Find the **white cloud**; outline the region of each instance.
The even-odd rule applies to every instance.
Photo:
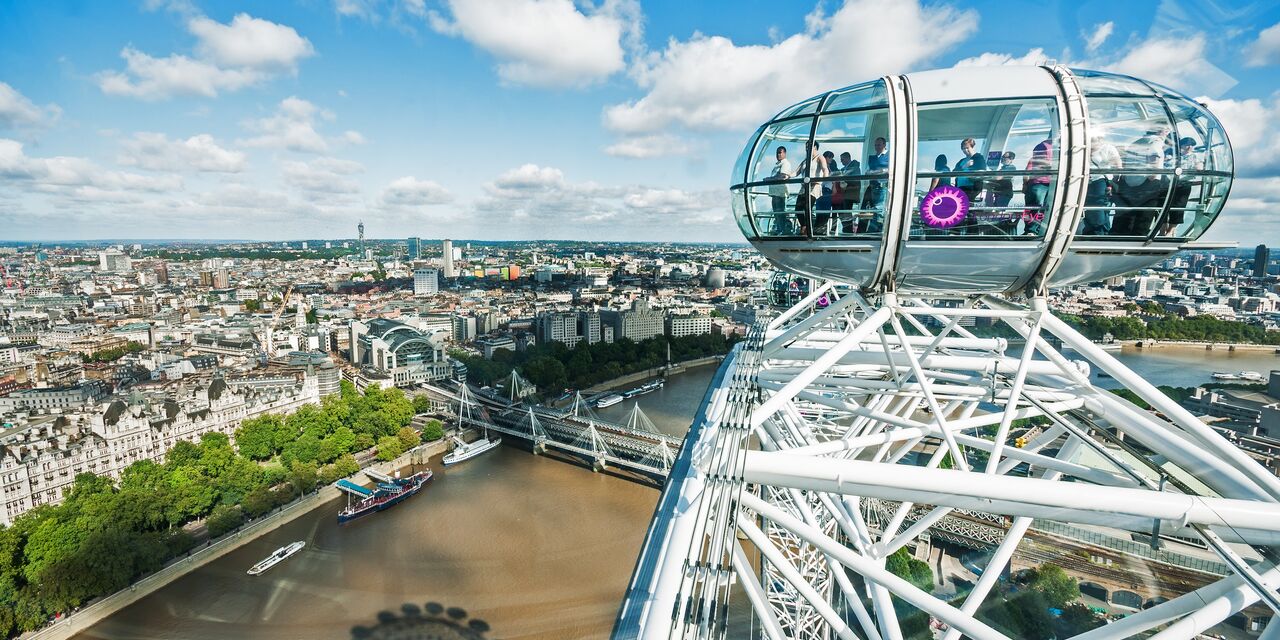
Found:
[[[723,190],[689,191],[634,185],[605,186],[592,182],[575,183],[567,180],[560,169],[528,164],[505,172],[484,187],[487,195],[473,203],[474,217],[488,232],[518,237],[546,237],[549,231],[580,237],[597,237],[606,236],[636,238],[664,235],[679,239],[689,225],[703,225],[720,232],[718,226],[728,220],[727,196]]]
[[[124,150],[117,160],[120,164],[161,171],[169,171],[183,168],[202,172],[217,172],[234,173],[243,171],[247,165],[246,156],[243,152],[227,149],[218,145],[215,139],[209,134],[199,134],[186,139],[171,140],[163,133],[140,132],[122,143]]]
[[[169,191],[180,188],[182,183],[179,177],[171,175],[151,176],[108,170],[87,159],[61,156],[42,158],[27,156],[20,141],[0,138],[0,177],[17,182],[29,183],[35,190],[66,195],[99,193],[99,194],[142,191],[155,192]]]
[[[1252,67],[1280,64],[1280,22],[1261,31],[1257,39],[1245,47],[1245,64]]]
[[[291,27],[240,13],[235,16],[230,24],[222,24],[206,17],[193,18],[187,28],[199,39],[197,50],[202,57],[218,64],[233,67],[272,68],[293,70],[301,59],[313,55],[314,50],[309,40],[301,36]]]
[[[333,120],[333,114],[304,99],[291,96],[281,101],[273,115],[261,119],[246,121],[245,128],[260,135],[241,141],[242,145],[252,147],[285,149],[298,152],[322,153],[328,150],[328,142],[316,129],[317,119]]]
[[[1219,95],[1232,87],[1236,81],[1205,58],[1206,38],[1203,33],[1188,37],[1152,37],[1142,41],[1126,51],[1118,60],[1097,66],[1103,69],[1131,75],[1163,84],[1187,93]]]
[[[1275,135],[1275,123],[1280,117],[1280,94],[1273,94],[1268,103],[1256,98],[1215,100],[1203,97],[1199,98],[1222,123],[1232,146],[1237,173],[1244,176],[1275,176],[1280,173],[1280,137]]]
[[[828,89],[916,67],[968,38],[977,29],[978,13],[942,5],[923,6],[914,0],[851,0],[828,17],[818,9],[806,19],[807,30],[770,45],[738,45],[726,37],[697,34],[685,41],[671,39],[663,51],[651,53],[632,67],[631,75],[647,93],[639,99],[606,108],[604,116],[605,124],[615,130],[632,134],[657,132],[673,124],[700,129],[733,129],[754,126],[789,104]],[[877,45],[867,45],[871,33]]]
[[[1020,65],[1041,65],[1047,61],[1048,57],[1042,48],[1033,48],[1022,56],[1014,56],[1010,54],[987,52],[974,57],[964,58],[957,62],[954,66],[958,67],[973,66],[997,66]]]
[[[314,53],[310,42],[289,27],[239,13],[227,26],[202,16],[188,21],[188,30],[197,37],[196,58],[181,54],[156,57],[128,46],[120,52],[126,63],[124,71],[105,71],[98,74],[98,85],[104,93],[148,100],[160,100],[182,95],[214,97],[225,91],[234,91],[263,82],[281,71],[296,71],[296,62]]]
[[[1100,48],[1112,34],[1114,30],[1114,22],[1109,21],[1094,26],[1091,33],[1084,34],[1086,45],[1086,50],[1091,53]]]
[[[360,144],[365,144],[367,141],[363,135],[357,131],[349,130],[344,132],[342,136],[343,140],[349,144],[359,145]]]
[[[7,83],[0,81],[0,129],[12,129],[47,126],[56,121],[61,114],[61,110],[55,103],[42,107],[38,106]]]
[[[612,156],[641,159],[680,156],[692,153],[695,148],[677,136],[666,134],[656,134],[627,137],[604,148],[605,153]]]
[[[221,91],[234,91],[258,83],[266,77],[261,72],[251,69],[223,69],[211,63],[176,54],[162,58],[156,58],[128,46],[120,53],[127,63],[125,72],[105,71],[98,75],[98,85],[104,93],[150,100],[166,99],[178,95],[191,95],[215,98]]]
[[[498,74],[503,81],[514,84],[557,87],[586,85],[606,78],[625,68],[625,40],[636,37],[639,30],[638,8],[633,3],[620,0],[607,1],[598,7],[587,6],[584,12],[570,0],[446,0],[449,16],[428,10],[428,24],[438,33],[462,38],[496,57]]]
[[[393,181],[385,187],[378,200],[383,206],[392,207],[416,207],[451,203],[454,199],[449,191],[434,181],[420,179],[410,176],[404,176]]]
[[[282,177],[285,183],[307,192],[323,194],[351,194],[360,192],[360,184],[347,176],[362,172],[365,168],[357,162],[332,158],[319,158],[311,162],[287,161],[281,164]]]

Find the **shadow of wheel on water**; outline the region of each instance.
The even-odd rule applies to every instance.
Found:
[[[423,607],[410,603],[401,604],[399,615],[390,611],[382,611],[377,614],[377,624],[372,626],[356,626],[351,629],[352,640],[488,640],[489,623],[477,618],[470,618],[464,609],[457,607],[447,607],[435,602],[427,602]]]

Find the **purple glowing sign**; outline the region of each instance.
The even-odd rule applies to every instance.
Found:
[[[821,295],[816,302],[816,306],[819,308],[826,308],[830,303],[830,298],[826,295]]]
[[[936,228],[951,228],[963,222],[968,212],[970,204],[967,195],[961,190],[951,185],[943,185],[934,189],[925,195],[920,207],[920,216],[925,225]]]

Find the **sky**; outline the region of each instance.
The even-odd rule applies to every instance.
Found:
[[[358,220],[371,238],[424,238],[740,241],[726,191],[733,162],[756,127],[783,107],[815,94],[888,74],[969,64],[1037,64],[1049,61],[1131,74],[1174,87],[1204,102],[1222,120],[1235,149],[1238,177],[1225,213],[1205,240],[1280,243],[1280,136],[1271,125],[1280,113],[1280,3],[1207,0],[1030,2],[875,0],[809,2],[574,0],[279,0],[251,3],[186,0],[0,2],[0,240],[185,239],[292,240],[354,237]]]

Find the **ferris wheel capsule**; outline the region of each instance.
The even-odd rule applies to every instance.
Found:
[[[1220,123],[1203,105],[1169,88],[1128,76],[1054,66],[950,68],[886,77],[818,95],[787,108],[757,130],[739,156],[731,181],[734,215],[743,234],[774,264],[791,272],[871,289],[888,288],[910,293],[1015,292],[1096,280],[1155,264],[1184,248],[1213,246],[1198,240],[1222,212],[1234,175],[1231,147]]]

